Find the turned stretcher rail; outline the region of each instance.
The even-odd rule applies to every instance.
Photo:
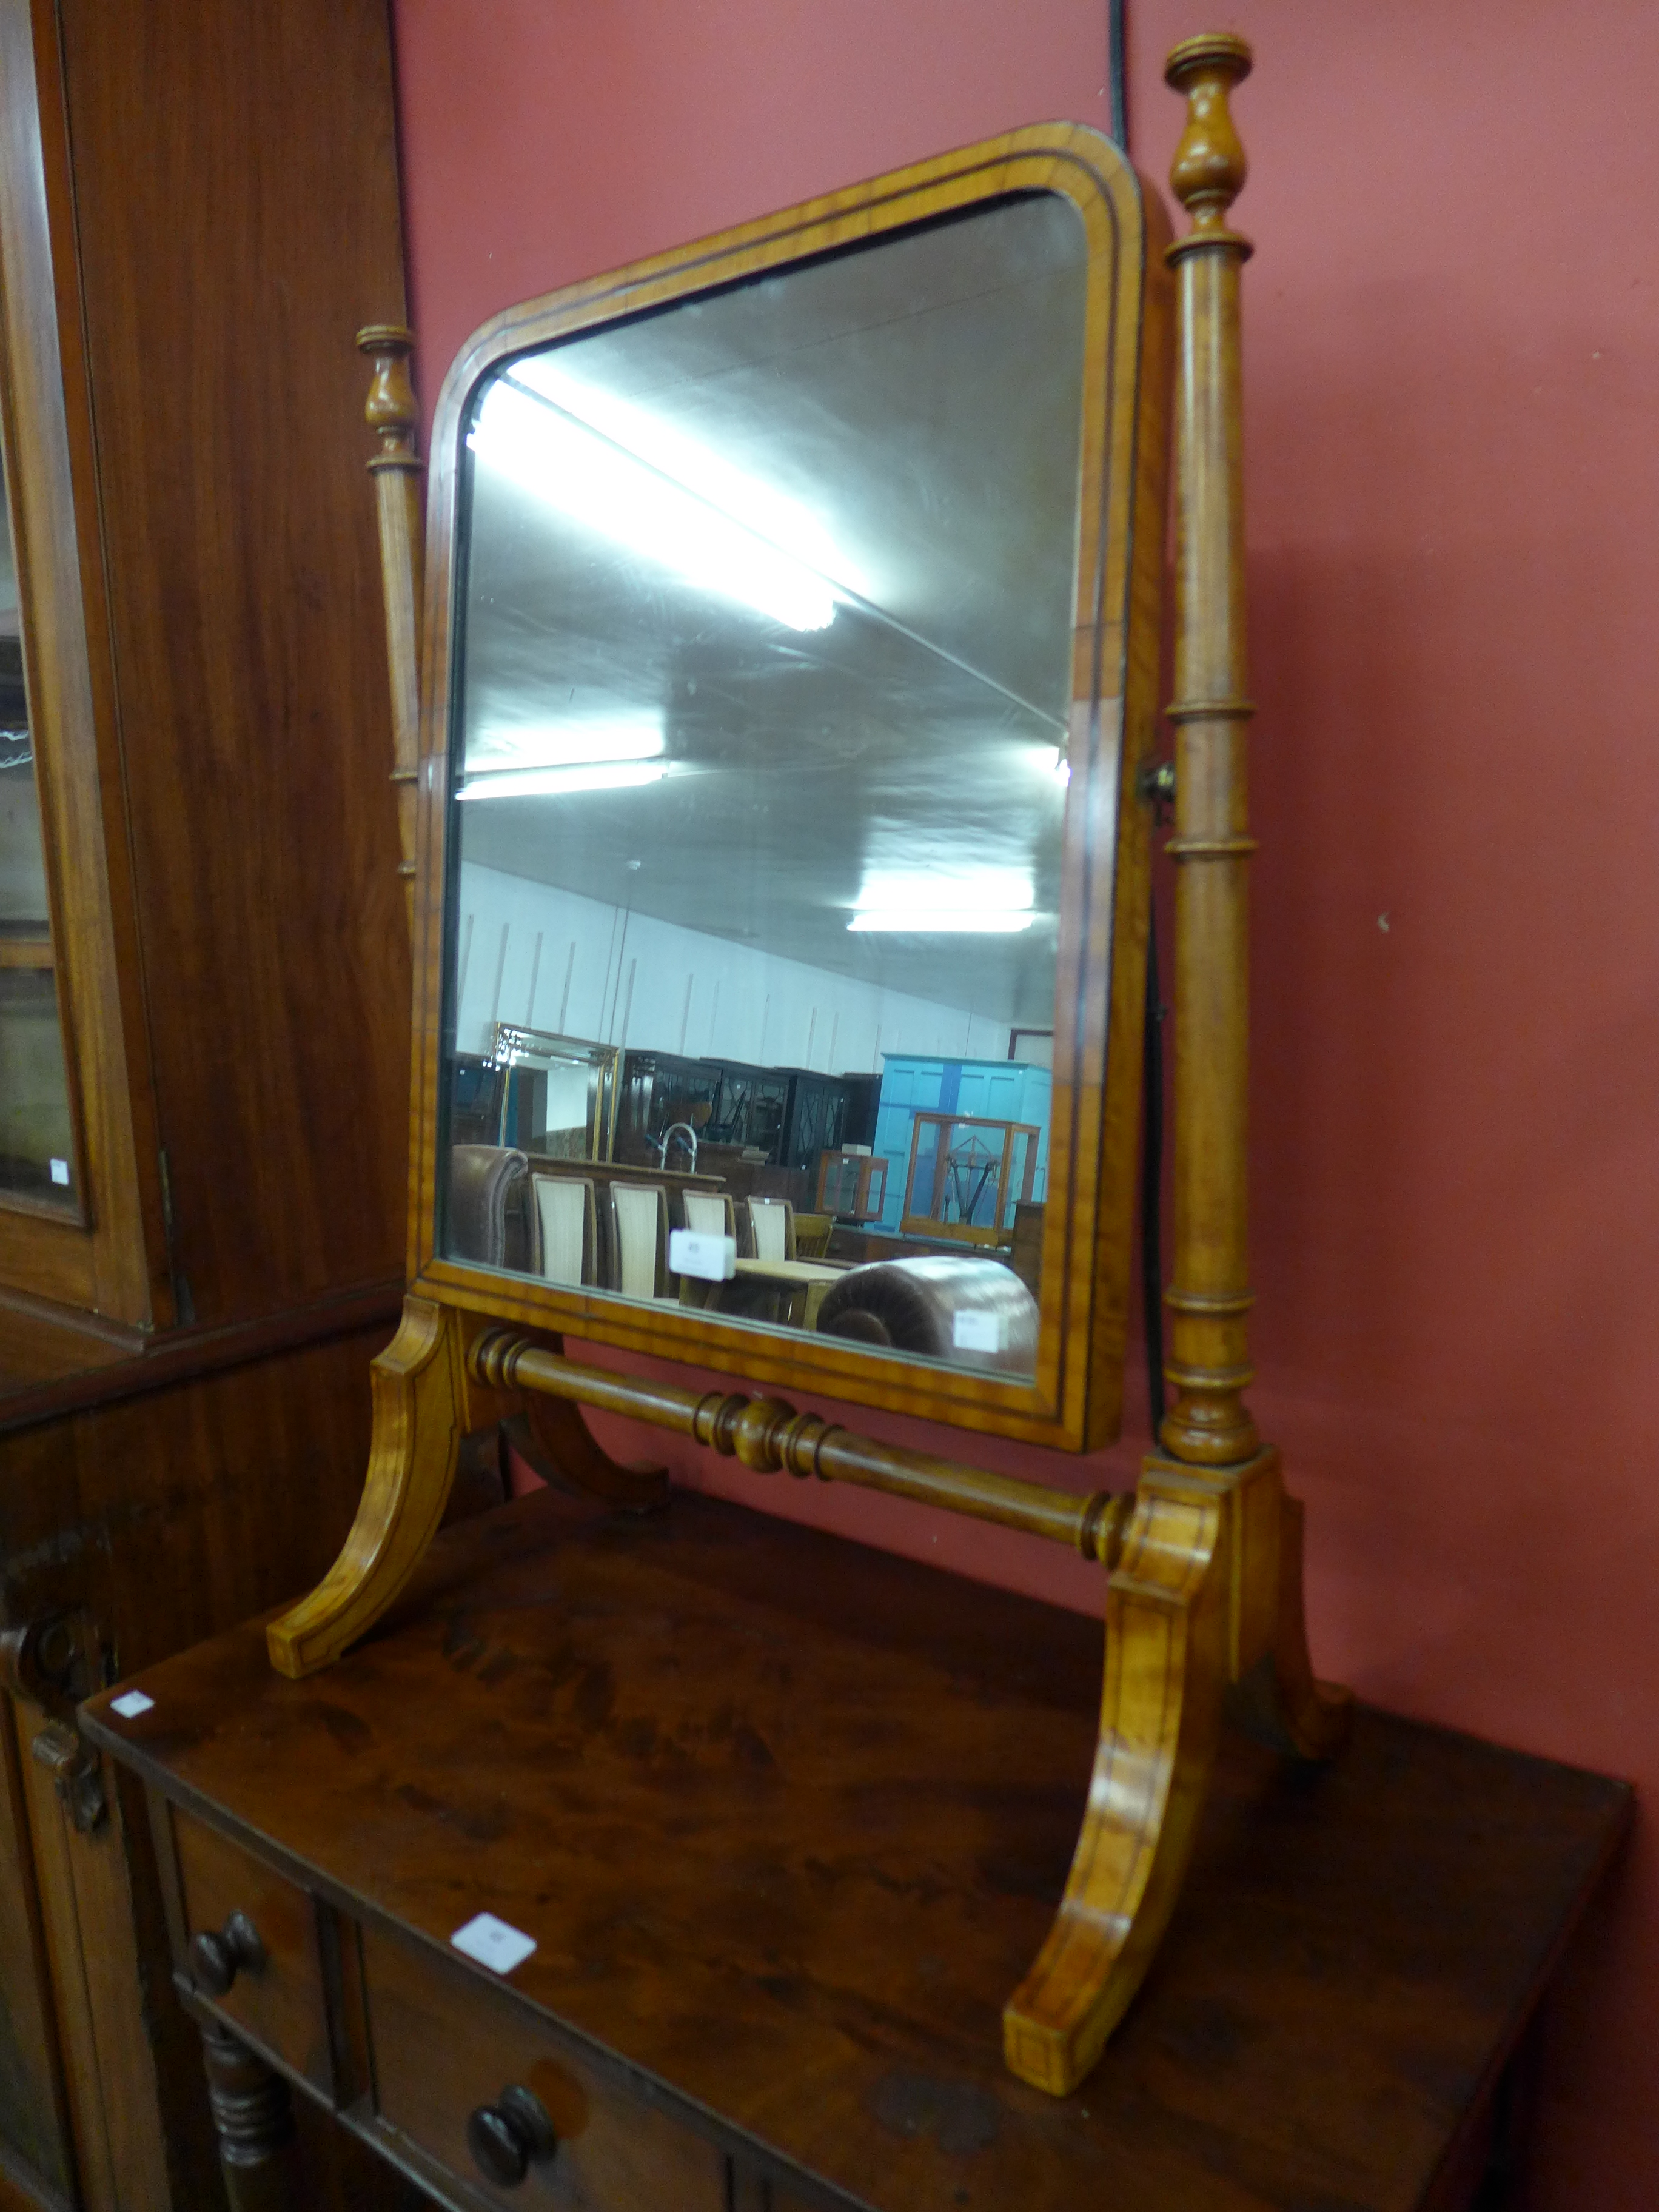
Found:
[[[879,1443],[773,1397],[712,1392],[699,1395],[661,1382],[583,1366],[508,1330],[488,1330],[476,1340],[467,1357],[472,1378],[489,1388],[539,1392],[652,1424],[685,1436],[760,1473],[776,1473],[849,1483],[950,1510],[1059,1542],[1109,1566],[1115,1563],[1133,1494],[1097,1492],[1084,1496]]]

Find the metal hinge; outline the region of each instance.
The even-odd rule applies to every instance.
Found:
[[[1137,793],[1143,801],[1151,805],[1155,820],[1160,826],[1167,823],[1171,817],[1176,793],[1176,779],[1174,762],[1166,761],[1159,763],[1145,763],[1139,769],[1137,777]]]

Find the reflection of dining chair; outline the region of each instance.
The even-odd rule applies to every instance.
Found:
[[[596,1220],[593,1182],[586,1177],[540,1175],[532,1178],[540,1236],[540,1273],[545,1279],[570,1285],[586,1285],[593,1281]]]
[[[685,1228],[696,1233],[736,1237],[735,1210],[732,1198],[722,1193],[696,1192],[687,1190],[682,1197]]]
[[[665,1293],[667,1277],[666,1257],[667,1212],[665,1191],[661,1186],[626,1182],[619,1179],[610,1183],[611,1281],[609,1286],[626,1297],[652,1300]]]
[[[793,1204],[789,1200],[753,1197],[746,1201],[751,1255],[756,1259],[770,1261],[793,1261],[797,1256]]]
[[[679,1199],[684,1229],[696,1234],[732,1239],[735,1249],[738,1230],[735,1209],[732,1197],[725,1193],[684,1190]],[[709,1311],[724,1310],[731,1283],[682,1273],[679,1278],[679,1299],[682,1305]]]
[[[528,1164],[522,1151],[494,1146],[459,1144],[451,1146],[446,1218],[447,1256],[519,1272],[535,1272],[538,1263],[539,1225],[531,1199]]]
[[[826,1256],[835,1224],[834,1216],[828,1213],[796,1213],[793,1223],[795,1234],[794,1255],[803,1261],[821,1259]]]

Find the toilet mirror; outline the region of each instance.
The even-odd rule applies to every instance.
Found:
[[[1064,1413],[1066,1340],[1099,1301],[1079,1273],[1107,1206],[1127,1255],[1127,1181],[1102,1187],[1110,1059],[1135,1047],[1114,1004],[1119,894],[1145,861],[1123,710],[1136,633],[1130,522],[1155,473],[1135,370],[1146,275],[1134,182],[1105,143],[1076,132],[1095,162],[957,158],[846,220],[807,210],[515,312],[479,336],[450,376],[434,435],[433,837],[429,1265],[570,1330],[764,1373],[785,1360],[896,1404],[969,1385],[1048,1425]]]

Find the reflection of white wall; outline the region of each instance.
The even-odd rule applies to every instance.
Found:
[[[619,908],[481,865],[462,862],[459,900],[457,1048],[466,1053],[487,1053],[496,1020],[617,1045],[769,1065],[812,1067],[832,1073],[880,1070],[882,1052],[1001,1059],[1008,1045],[1007,1024]]]
[[[556,1066],[547,1070],[547,1096],[545,1125],[549,1130],[586,1127],[590,1110],[591,1073],[587,1069]]]

